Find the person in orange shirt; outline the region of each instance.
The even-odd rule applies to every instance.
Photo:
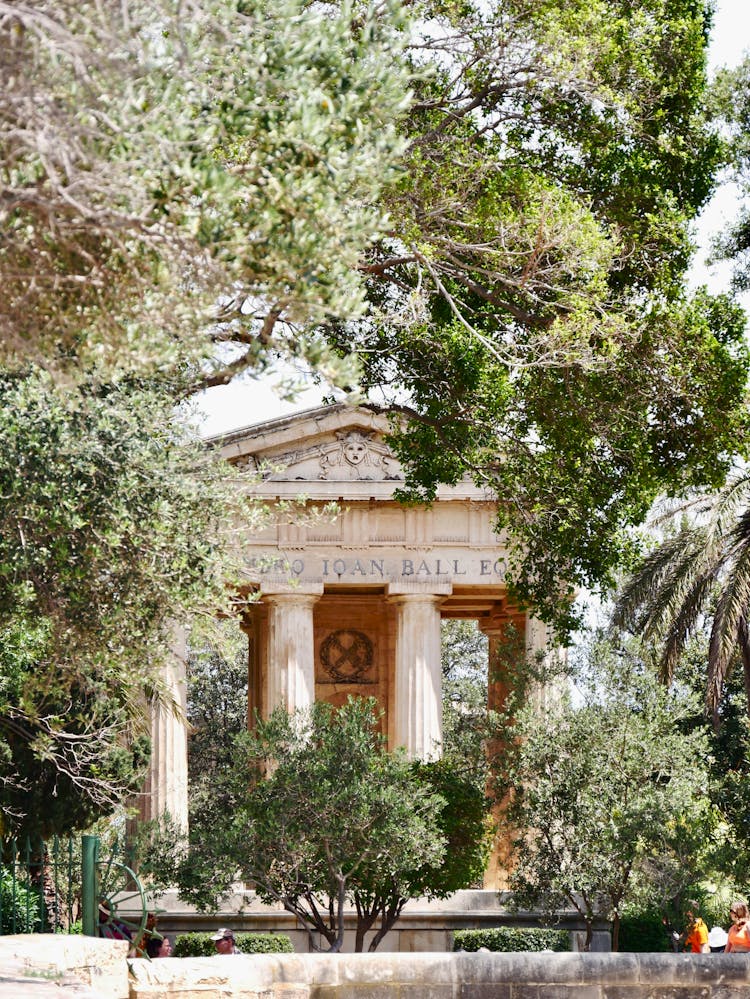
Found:
[[[742,902],[734,902],[730,909],[730,914],[733,924],[728,931],[728,941],[724,952],[746,953],[750,951],[750,927],[748,923],[749,915],[748,906]]]
[[[688,923],[685,941],[685,951],[695,953],[710,953],[710,949],[708,941],[708,929],[705,923],[699,914],[697,902],[691,900],[687,902],[686,917]]]

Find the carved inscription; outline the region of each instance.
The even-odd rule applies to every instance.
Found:
[[[379,558],[361,556],[342,558],[325,557],[309,568],[315,576],[319,574],[324,580],[366,580],[371,581],[399,578],[403,579],[438,578],[446,581],[460,578],[470,574],[489,580],[498,580],[504,578],[506,573],[506,561],[504,557],[471,559],[450,559],[437,557]],[[290,560],[280,557],[250,558],[247,566],[258,575],[279,574],[299,577],[305,575],[306,561],[300,557]]]

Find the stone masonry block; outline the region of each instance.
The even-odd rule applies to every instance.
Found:
[[[741,986],[733,985],[715,985],[711,990],[711,999],[750,999],[750,985]]]
[[[644,988],[644,999],[710,999],[710,988],[706,986],[701,986],[695,985],[669,985],[648,987]]]
[[[702,964],[711,959],[712,955],[677,954],[667,953],[642,953],[633,956],[637,959],[639,967],[639,980],[644,983],[649,983],[655,986],[660,985],[687,985],[696,981],[696,971]]]
[[[638,955],[627,953],[586,953],[579,955],[582,963],[582,975],[579,981],[592,984],[622,984],[637,983],[639,979],[639,970]]]
[[[546,983],[542,985],[533,985],[515,984],[511,986],[511,999],[601,999],[601,989],[597,986],[591,985]]]
[[[512,999],[511,994],[511,984],[499,984],[495,982],[479,983],[461,983],[459,995],[460,999]]]
[[[710,955],[695,955],[694,970],[695,981],[701,983],[744,986],[750,986],[750,962],[747,954],[712,954]]]

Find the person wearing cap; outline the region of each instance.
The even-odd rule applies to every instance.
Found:
[[[708,929],[705,923],[699,914],[699,907],[696,901],[691,900],[687,902],[686,915],[688,923],[685,941],[685,951],[695,953],[710,953],[708,938]]]
[[[730,911],[733,924],[728,931],[728,939],[725,951],[737,953],[750,953],[750,927],[748,923],[749,915],[748,906],[743,902],[733,902]]]
[[[212,936],[217,953],[222,955],[231,954],[239,954],[240,952],[236,946],[234,936],[233,930],[229,928],[221,928]]]

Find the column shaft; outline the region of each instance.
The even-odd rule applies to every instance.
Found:
[[[398,609],[395,666],[395,721],[394,744],[405,748],[410,757],[424,760],[435,759],[440,756],[442,737],[442,691],[440,605],[445,597],[432,594],[418,594],[413,593],[391,597]]]
[[[188,817],[188,759],[186,714],[187,708],[186,649],[186,637],[181,628],[176,635],[172,654],[163,666],[161,677],[164,689],[164,703],[154,704],[151,714],[151,734],[152,748],[146,791],[146,818],[155,819],[168,812],[172,820],[187,829]]]
[[[313,619],[313,605],[320,598],[316,595],[294,593],[264,595],[269,607],[267,635],[268,647],[268,670],[266,708],[268,714],[280,706],[289,712],[309,707],[313,703],[315,695],[315,669]]]

